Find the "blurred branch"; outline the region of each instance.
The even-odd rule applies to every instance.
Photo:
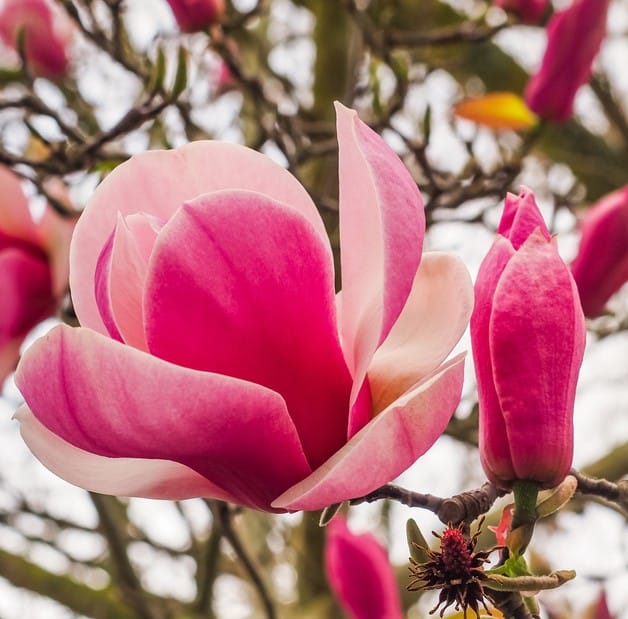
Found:
[[[67,576],[52,573],[23,558],[0,549],[0,575],[17,587],[21,587],[53,599],[79,615],[89,616],[93,619],[137,619],[136,613],[119,601],[111,587],[101,590],[96,590],[72,580]]]
[[[270,619],[276,619],[277,615],[274,604],[271,598],[266,585],[243,545],[234,528],[231,519],[231,511],[229,505],[221,501],[213,500],[207,501],[215,519],[220,523],[221,533],[228,542],[240,561],[246,573],[258,594],[267,618]]]

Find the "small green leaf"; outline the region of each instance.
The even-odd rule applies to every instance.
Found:
[[[416,523],[413,519],[409,519],[406,524],[406,532],[410,555],[414,561],[419,564],[422,564],[429,560],[429,556],[427,552],[429,546]]]
[[[326,507],[322,510],[319,521],[319,527],[326,527],[331,521],[338,513],[345,503],[346,502],[340,502]]]
[[[187,85],[187,68],[188,54],[186,49],[182,46],[178,49],[178,57],[177,68],[172,89],[170,95],[173,100],[176,100],[185,89]]]

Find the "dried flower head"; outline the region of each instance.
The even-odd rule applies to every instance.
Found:
[[[466,619],[468,609],[472,609],[478,616],[481,604],[489,615],[490,613],[484,600],[485,594],[482,581],[488,579],[482,566],[487,562],[490,551],[475,551],[480,529],[470,538],[463,533],[462,525],[455,526],[449,525],[442,535],[432,532],[440,541],[440,550],[423,549],[430,558],[422,564],[411,558],[410,569],[411,573],[408,591],[441,589],[438,603],[429,613],[434,613],[441,607],[440,618],[450,606],[454,605],[455,610],[462,610]]]

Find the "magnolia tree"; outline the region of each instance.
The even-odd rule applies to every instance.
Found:
[[[628,480],[626,337],[628,303],[620,289],[628,278],[628,86],[622,70],[626,59],[628,10],[621,0],[474,0],[463,2],[392,0],[1,0],[0,5],[0,290],[0,377],[4,382],[0,557],[7,616],[166,619],[277,617],[396,619],[403,617],[626,618]],[[591,398],[582,382],[601,381]]]

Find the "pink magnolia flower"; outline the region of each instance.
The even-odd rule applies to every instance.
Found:
[[[68,69],[68,57],[67,50],[73,34],[73,28],[66,14],[47,0],[0,0],[0,38],[9,48],[16,49],[22,35],[24,43],[24,52],[29,69],[35,74],[54,79],[63,77]]]
[[[612,615],[608,606],[606,593],[603,589],[594,605],[593,614],[592,619],[614,619],[613,615]]]
[[[212,24],[218,21],[224,12],[225,8],[225,4],[224,0],[167,0],[174,14],[176,21],[183,32],[193,32],[205,29]]]
[[[607,301],[628,279],[628,185],[606,196],[587,212],[581,227],[582,232],[578,254],[570,266],[579,291],[583,309],[586,316],[595,317],[603,313]]]
[[[560,257],[544,223],[531,191],[523,189],[518,197],[509,194],[506,199],[497,239],[481,265],[475,286],[476,304],[471,320],[471,334],[480,403],[480,455],[485,472],[490,480],[501,487],[508,488],[514,480],[521,479],[539,482],[543,487],[553,487],[563,480],[571,465],[573,446],[573,408],[577,378],[585,345],[585,326],[576,287],[568,269]]]
[[[531,78],[525,92],[526,101],[531,109],[540,116],[551,121],[561,122],[567,120],[572,114],[573,103],[577,90],[590,79],[592,64],[599,50],[606,31],[606,21],[610,0],[575,0],[571,6],[552,17],[547,28],[548,43],[540,69]]]
[[[401,608],[400,598],[394,572],[385,550],[373,535],[367,533],[359,535],[353,534],[348,528],[344,517],[337,515],[327,527],[327,534],[325,552],[325,567],[330,586],[350,619],[402,619],[404,615]]]
[[[51,209],[47,209],[41,221],[37,225],[32,219],[27,200],[17,176],[0,165],[0,297],[3,303],[0,312],[0,384],[15,367],[19,354],[19,350],[25,336],[35,325],[54,313],[58,299],[66,289],[68,281],[68,258],[71,224],[57,216]]]
[[[541,17],[549,4],[549,0],[494,0],[494,5],[498,6],[519,16],[522,22],[529,23],[536,23]]]
[[[441,252],[420,256],[425,224],[421,196],[412,178],[393,151],[349,109],[338,106],[342,294],[335,298],[332,253],[323,223],[309,196],[295,178],[263,155],[237,145],[202,140],[176,150],[147,152],[120,166],[100,185],[78,222],[71,249],[71,291],[81,328],[57,327],[25,353],[16,380],[29,406],[18,412],[24,438],[43,463],[66,480],[95,491],[113,494],[170,498],[211,496],[266,510],[315,509],[366,493],[393,479],[423,454],[443,431],[459,399],[463,375],[463,357],[442,363],[465,328],[472,304],[472,287],[462,261]]]

